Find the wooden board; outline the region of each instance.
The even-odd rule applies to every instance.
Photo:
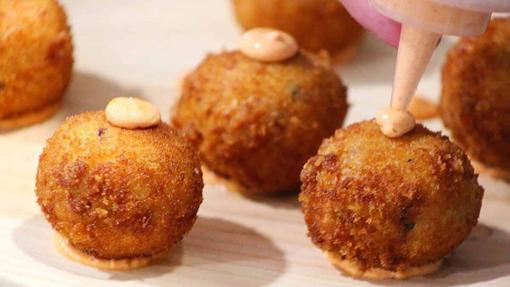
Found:
[[[247,198],[228,191],[221,185],[208,183],[204,189],[205,199],[199,213],[200,217],[192,231],[167,259],[148,268],[131,272],[104,272],[76,264],[57,254],[53,246],[51,229],[42,216],[35,202],[34,183],[38,157],[47,139],[66,116],[86,110],[102,109],[109,98],[120,96],[140,96],[155,102],[163,112],[164,118],[168,120],[170,107],[178,95],[179,78],[203,58],[206,52],[235,46],[239,31],[232,18],[228,0],[89,0],[85,1],[67,0],[63,2],[68,10],[74,35],[76,63],[74,77],[62,111],[49,121],[33,127],[0,135],[0,286],[275,286],[365,286],[369,285],[434,286],[474,285],[483,286],[510,286],[510,186],[481,176],[486,193],[479,225],[471,236],[447,261],[443,269],[437,274],[404,282],[387,281],[377,282],[358,281],[344,276],[331,266],[320,251],[306,238],[306,229],[295,195],[282,198]],[[349,87],[349,100],[352,106],[348,118],[348,123],[372,117],[377,109],[387,103],[390,91],[395,50],[367,37],[354,64],[340,68],[339,72]],[[437,100],[439,88],[439,71],[446,49],[453,41],[444,39],[419,89],[421,94]],[[438,120],[426,124],[433,129],[443,128]]]

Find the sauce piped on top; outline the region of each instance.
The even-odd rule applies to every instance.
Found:
[[[114,99],[109,102],[105,110],[106,119],[111,125],[127,129],[149,128],[158,125],[161,121],[160,111],[156,107],[150,103],[139,99],[133,98],[120,97]]]
[[[380,127],[383,134],[391,138],[399,137],[405,134],[413,129],[415,125],[415,119],[413,115],[407,111],[391,107],[387,107],[389,108],[384,108],[379,111],[376,117],[376,122]]]
[[[269,28],[256,28],[245,32],[242,36],[239,44],[241,52],[248,57],[257,60],[265,62],[279,62],[291,58],[296,55],[299,50],[299,47],[296,41],[290,34],[277,30]]]

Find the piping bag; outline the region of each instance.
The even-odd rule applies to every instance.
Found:
[[[370,4],[382,14],[401,23],[402,27],[397,57],[390,108],[405,112],[423,74],[442,35],[467,36],[473,36],[481,34],[486,31],[492,12],[510,12],[510,0],[369,0]]]

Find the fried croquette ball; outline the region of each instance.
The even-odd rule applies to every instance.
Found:
[[[421,125],[416,125],[414,129],[405,135],[394,139],[384,136],[375,121],[366,121],[338,130],[334,136],[324,141],[317,154],[306,163],[301,174],[302,187],[299,198],[312,241],[328,255],[335,265],[350,275],[375,278],[402,278],[429,273],[437,269],[442,259],[453,251],[468,235],[477,222],[480,210],[483,193],[467,157],[462,150],[438,133],[432,133]]]
[[[107,122],[104,112],[87,112],[67,119],[49,140],[40,158],[37,176],[36,191],[38,202],[46,218],[60,235],[67,239],[72,247],[99,260],[104,259],[111,259],[115,260],[145,258],[164,252],[182,239],[183,235],[189,231],[195,220],[202,197],[203,184],[198,155],[192,145],[168,125],[161,123],[152,128],[131,130],[116,127]]]
[[[442,94],[440,104],[440,112],[445,125],[451,130],[453,139],[467,152],[470,157],[488,167],[499,169],[510,175],[510,18],[492,20],[486,33],[479,37],[463,38],[449,51],[446,63],[443,68],[442,77]]]
[[[207,167],[219,175],[228,179],[242,191],[252,193],[271,193],[297,190],[299,183],[299,173],[306,160],[315,153],[323,138],[330,136],[335,130],[341,126],[347,110],[346,89],[338,77],[330,67],[327,56],[317,56],[304,52],[300,52],[289,60],[273,63],[266,63],[251,59],[239,52],[233,51],[208,56],[185,80],[183,84],[182,95],[176,106],[173,122],[174,126],[184,132],[199,147],[201,158]]]
[[[61,6],[54,0],[26,0],[20,1],[0,0],[0,130],[6,130],[32,124],[43,120],[54,114],[59,108],[61,99],[69,83],[73,63],[72,54],[72,41],[65,13]]]
[[[316,52],[324,49],[329,51],[333,55],[356,43],[360,40],[363,33],[363,29],[349,14],[343,7],[338,0],[269,0],[265,1],[255,0],[232,0],[233,5],[237,19],[241,26],[247,30],[258,27],[269,27],[278,29],[286,32],[294,36],[303,48]]]

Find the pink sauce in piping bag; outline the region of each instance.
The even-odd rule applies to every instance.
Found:
[[[510,11],[510,1],[506,0],[370,0],[371,5],[384,15],[402,23],[402,30],[399,45],[390,107],[386,107],[379,112],[376,119],[383,133],[390,137],[399,137],[412,130],[415,124],[415,119],[407,110],[408,106],[441,36],[443,35],[472,36],[483,33],[486,29],[492,12],[501,12]]]

